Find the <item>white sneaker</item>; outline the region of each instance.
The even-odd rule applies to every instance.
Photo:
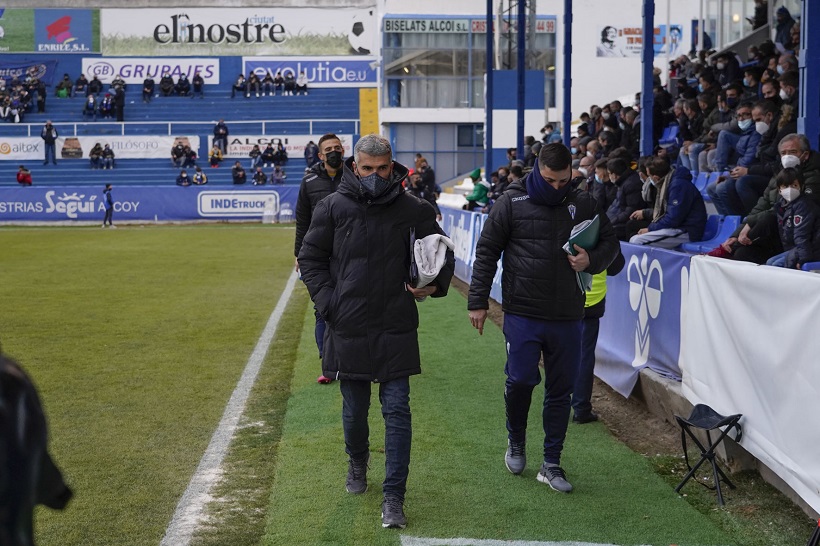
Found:
[[[106,226],[106,224],[101,224],[103,225],[100,227],[104,229]]]
[[[112,229],[117,229],[115,228],[117,227],[112,224],[111,224],[108,226]]]

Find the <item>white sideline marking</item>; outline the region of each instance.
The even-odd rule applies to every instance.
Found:
[[[610,544],[601,544],[582,542],[557,542],[523,541],[484,540],[463,538],[433,538],[413,537],[401,535],[401,546],[617,546]]]
[[[203,516],[204,507],[211,498],[209,494],[211,488],[221,474],[221,466],[244,409],[247,399],[256,379],[298,277],[297,273],[293,271],[277,304],[270,316],[238,383],[229,400],[219,424],[199,464],[175,510],[171,521],[161,542],[161,546],[185,546],[189,543]]]

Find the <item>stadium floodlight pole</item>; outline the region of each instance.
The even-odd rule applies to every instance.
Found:
[[[570,147],[572,113],[571,108],[572,102],[571,98],[572,76],[572,24],[573,20],[572,7],[572,0],[565,0],[564,5],[564,31],[563,58],[564,62],[563,71],[563,138],[565,146]]]
[[[517,31],[517,82],[518,86],[517,107],[517,159],[524,160],[524,153],[525,119],[526,77],[526,0],[518,0]]]
[[[486,25],[486,62],[485,85],[485,115],[484,148],[485,180],[489,181],[491,173],[493,169],[492,161],[493,153],[493,102],[494,62],[493,9],[493,0],[487,0]]]
[[[798,133],[805,135],[809,140],[812,149],[818,149],[820,136],[820,95],[817,91],[820,87],[820,63],[814,62],[810,63],[806,62],[811,58],[816,58],[820,51],[820,32],[814,31],[808,32],[812,28],[816,28],[820,21],[820,6],[815,2],[802,2],[802,8],[799,59],[799,92]]]
[[[640,147],[642,156],[653,155],[653,107],[654,103],[653,84],[654,38],[654,26],[655,4],[654,0],[644,0],[643,7],[643,30],[642,47],[643,79],[642,84],[640,117],[641,121],[641,135]]]

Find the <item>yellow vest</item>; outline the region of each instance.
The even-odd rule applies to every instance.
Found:
[[[586,298],[585,307],[590,307],[599,303],[605,298],[607,290],[606,281],[607,273],[604,271],[595,275],[594,275],[591,289],[586,294]]]

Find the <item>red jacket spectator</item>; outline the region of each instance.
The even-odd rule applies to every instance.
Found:
[[[21,165],[17,174],[17,182],[21,185],[28,186],[32,186],[32,177],[30,171],[25,168],[25,167]]]

